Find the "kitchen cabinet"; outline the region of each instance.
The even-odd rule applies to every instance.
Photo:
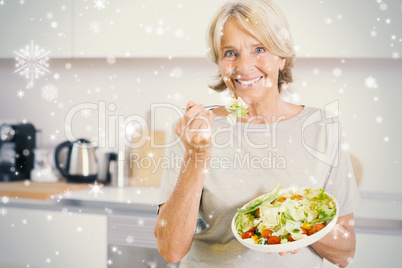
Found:
[[[0,1],[0,34],[1,38],[0,53],[0,58],[13,58],[17,56],[14,51],[23,54],[20,49],[27,50],[28,58],[36,58],[45,54],[50,58],[67,58],[72,57],[72,0],[55,1],[51,0],[36,0],[34,1]],[[38,48],[37,54],[33,54],[36,45]]]
[[[2,43],[0,50],[0,58],[16,57],[13,52],[30,45],[31,40],[46,51],[51,51],[51,58],[92,58],[96,57],[113,59],[117,57],[132,57],[136,58],[153,57],[206,57],[206,32],[212,17],[225,0],[207,0],[203,1],[189,0],[174,0],[164,1],[160,0],[136,1],[117,0],[111,1],[67,0],[60,1],[42,0],[33,1],[3,1],[0,5],[0,16]],[[295,43],[297,57],[330,58],[385,58],[398,57],[402,40],[397,35],[397,25],[401,25],[400,6],[394,1],[387,3],[376,1],[355,0],[351,2],[346,0],[328,1],[304,0],[306,1],[278,0],[276,2],[283,10],[287,16]]]
[[[159,188],[147,187],[132,187],[122,188],[105,186],[98,192],[92,193],[87,189],[69,192],[69,195],[57,195],[49,200],[40,200],[6,197],[0,194],[0,267],[21,268],[55,267],[59,268],[84,267],[114,267],[118,268],[135,267],[141,268],[156,267],[177,267],[177,264],[168,264],[158,252],[153,231],[157,216],[156,212],[159,193]]]
[[[205,57],[206,46],[205,35],[209,22],[221,1],[197,1],[193,0],[187,1],[176,0],[164,1],[159,0],[143,1],[131,1],[117,0],[108,2],[104,9],[93,8],[93,2],[75,1],[74,6],[74,57],[81,57],[169,57]]]
[[[3,207],[6,211],[0,218],[0,267],[24,268],[51,267],[65,268],[78,267],[107,267],[107,216],[103,215],[89,214],[77,212],[69,212],[67,208],[63,208],[57,211],[53,209],[39,209],[29,208]]]

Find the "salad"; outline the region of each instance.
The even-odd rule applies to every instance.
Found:
[[[315,189],[311,188],[293,188],[286,192],[279,194],[282,184],[279,182],[270,192],[254,200],[243,209],[238,209],[238,213],[235,219],[235,227],[237,232],[243,240],[251,243],[264,245],[277,244],[283,244],[299,240],[318,232],[326,226],[336,215],[336,207],[335,202],[331,197],[326,194],[322,188]]]
[[[247,111],[248,106],[244,101],[242,98],[239,97],[235,99],[234,98],[224,107],[231,113],[227,116],[227,120],[230,124],[235,125],[237,121],[237,117],[241,118],[245,118],[247,117],[248,109]]]

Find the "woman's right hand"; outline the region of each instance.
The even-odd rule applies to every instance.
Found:
[[[175,127],[175,133],[179,136],[183,143],[188,153],[204,153],[211,152],[211,139],[212,131],[211,133],[212,125],[213,115],[212,111],[206,111],[202,104],[197,104],[189,100],[186,107],[186,111],[184,115],[177,123]]]

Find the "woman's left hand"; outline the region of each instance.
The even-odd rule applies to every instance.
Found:
[[[280,252],[279,254],[280,256],[284,256],[289,253],[288,252],[292,253],[290,254],[295,254],[299,252],[300,250],[301,249],[297,249],[295,250],[284,252]]]

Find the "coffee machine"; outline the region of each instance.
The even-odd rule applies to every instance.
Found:
[[[33,125],[28,123],[23,124],[4,124],[0,125],[0,181],[15,181],[29,179],[30,177],[30,172],[33,168],[34,162],[34,152],[36,141],[36,131]]]

